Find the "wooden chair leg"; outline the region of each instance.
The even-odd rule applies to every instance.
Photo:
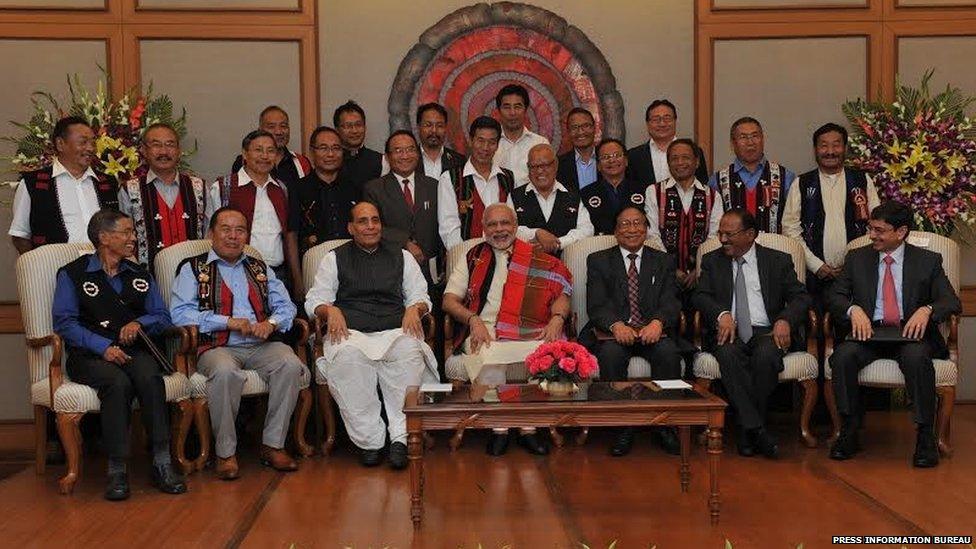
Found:
[[[309,457],[314,453],[314,448],[307,442],[305,433],[307,422],[311,407],[312,401],[310,387],[300,390],[295,412],[295,418],[293,424],[293,436],[299,455],[304,458]]]
[[[953,452],[950,442],[950,436],[951,418],[954,406],[956,390],[954,386],[936,387],[938,400],[937,415],[937,433],[938,447],[940,454],[944,457],[951,457]]]
[[[331,394],[328,385],[324,383],[317,385],[317,393],[320,412],[325,426],[325,439],[321,447],[322,454],[328,456],[331,452],[335,443],[335,437],[336,427],[333,407]]]
[[[34,424],[35,446],[35,469],[37,475],[42,475],[46,473],[47,445],[47,408],[39,405],[34,405]]]
[[[65,452],[67,468],[66,474],[59,481],[59,492],[64,495],[70,495],[79,477],[82,440],[80,430],[80,421],[84,413],[57,413],[56,422],[60,439]]]
[[[710,392],[711,385],[713,380],[704,378],[696,377],[695,380],[695,384],[704,390]],[[707,430],[704,430],[696,435],[696,442],[698,445],[703,447],[707,445]]]
[[[833,444],[839,436],[841,427],[841,422],[832,383],[830,379],[825,379],[824,388],[824,396],[832,424],[832,431],[828,440],[828,445]]]
[[[800,417],[800,433],[804,443],[809,448],[817,448],[817,440],[810,430],[810,420],[817,400],[818,392],[817,382],[814,378],[800,381],[800,385],[803,391],[803,400]]]
[[[185,445],[191,424],[194,418],[193,409],[193,405],[190,399],[185,399],[174,403],[173,402],[171,408],[172,412],[171,417],[171,451],[172,457],[183,474],[190,474],[193,470],[194,464],[188,460],[186,456]]]
[[[193,414],[193,420],[197,430],[200,449],[199,455],[193,463],[193,470],[200,471],[205,467],[210,457],[211,439],[211,426],[209,414],[209,409],[206,398],[202,397],[192,398]]]

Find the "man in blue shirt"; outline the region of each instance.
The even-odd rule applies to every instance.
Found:
[[[136,242],[132,219],[116,210],[104,209],[95,213],[88,223],[87,231],[97,253],[78,258],[59,270],[57,277],[53,313],[54,330],[64,339],[68,350],[67,371],[73,381],[91,386],[97,391],[101,404],[102,435],[108,456],[108,485],[104,496],[111,501],[124,500],[130,496],[126,467],[129,454],[129,424],[133,397],[138,397],[145,427],[152,441],[153,462],[152,481],[162,492],[174,494],[185,493],[186,487],[183,478],[172,468],[169,449],[169,434],[162,369],[140,339],[139,332],[155,336],[171,325],[170,317],[154,280],[142,267],[124,258],[133,254]]]
[[[289,423],[307,370],[290,348],[280,341],[281,336],[289,331],[297,312],[283,284],[263,261],[243,254],[249,236],[247,220],[241,212],[231,207],[222,207],[211,216],[209,227],[212,249],[204,254],[185,260],[178,268],[172,291],[171,308],[174,324],[199,326],[199,337],[197,370],[207,377],[206,393],[216,441],[217,476],[225,481],[238,478],[235,421],[246,378],[241,369],[255,370],[269,387],[268,409],[262,439],[261,462],[280,471],[297,471],[297,462],[283,449]]]
[[[595,136],[596,128],[595,119],[591,112],[581,107],[575,107],[567,114],[566,128],[573,145],[573,149],[559,156],[558,163],[557,180],[569,188],[579,191],[595,182],[597,178],[597,167],[595,145]]]

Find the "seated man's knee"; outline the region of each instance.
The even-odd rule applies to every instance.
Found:
[[[900,350],[900,362],[907,362],[912,363],[927,362],[931,363],[931,352],[929,346],[926,342],[918,342],[914,343],[905,343]]]

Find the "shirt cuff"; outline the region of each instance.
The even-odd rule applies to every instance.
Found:
[[[716,325],[720,321],[723,315],[727,314],[731,315],[731,311],[727,310],[723,311],[716,317]]]
[[[208,333],[227,329],[227,323],[230,317],[225,315],[213,314],[201,322],[199,328],[201,332]]]
[[[111,340],[98,335],[94,335],[90,341],[90,350],[96,353],[100,356],[103,356],[108,347],[109,347],[113,344]]]
[[[850,319],[852,310],[855,306],[856,305],[851,305],[847,310],[847,318]]]

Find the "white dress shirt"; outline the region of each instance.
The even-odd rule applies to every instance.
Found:
[[[761,288],[755,243],[743,257],[745,261],[742,268],[749,304],[750,319],[752,326],[763,327],[770,327],[770,321],[767,314]],[[733,285],[731,310],[728,312],[734,316],[736,308],[734,287],[738,266],[734,258],[731,264]]]
[[[490,286],[482,309],[478,316],[489,326],[493,328],[500,308],[504,285],[507,280],[508,270],[508,250],[493,249],[495,264]],[[444,291],[457,297],[463,302],[467,296],[470,274],[466,260],[462,259],[456,263],[449,277]]]
[[[443,172],[440,176],[438,186],[438,230],[446,251],[462,242],[461,233],[461,224],[457,200],[450,172]],[[472,176],[475,184],[475,189],[486,207],[499,202],[498,176],[501,172],[497,165],[493,164],[487,180],[481,176],[474,167],[470,160],[465,163],[462,173],[462,177]]]
[[[661,181],[671,177],[667,157],[667,146],[663,150],[659,148],[655,141],[651,138],[648,142],[654,173],[655,181]]]
[[[254,211],[250,226],[250,244],[260,252],[265,263],[271,267],[278,267],[284,262],[283,239],[281,224],[273,205],[268,195],[268,185],[276,185],[285,190],[281,184],[269,176],[267,182],[263,185],[255,184],[256,190]],[[211,186],[206,215],[208,222],[214,211],[219,208],[222,202],[220,194],[220,180],[216,180]],[[243,186],[253,182],[243,166],[237,173],[238,177],[238,186]]]
[[[665,250],[660,232],[659,206],[657,189],[655,185],[649,185],[645,192],[645,213],[648,219],[648,240],[657,245],[660,250]],[[683,209],[686,215],[690,210],[696,189],[709,193],[709,187],[696,179],[691,188],[686,189],[669,177],[663,185],[665,190],[675,186]],[[720,195],[716,194],[709,219],[708,232],[707,238],[713,238],[717,232],[723,212],[723,206]]]
[[[438,179],[442,172],[442,162],[444,150],[443,145],[438,151],[436,156],[432,158],[429,157],[425,149],[420,148],[421,153],[420,155],[423,162],[424,172],[426,176]]]
[[[512,171],[514,176],[514,182],[515,188],[529,183],[527,160],[529,150],[536,145],[549,143],[546,138],[523,127],[523,133],[514,141],[509,139],[503,131],[500,137],[498,148],[494,156],[494,164]]]
[[[561,250],[579,240],[594,234],[594,229],[587,208],[577,202],[577,218],[576,227],[558,238]],[[556,181],[553,188],[548,197],[544,197],[536,191],[534,184],[526,188],[526,196],[534,196],[537,200],[544,217],[548,221],[552,214],[558,191],[569,192],[562,184]],[[538,229],[520,225],[517,230],[516,236],[520,239],[529,242],[535,239]],[[508,205],[514,209],[514,205],[510,195],[507,201]]]
[[[798,176],[790,185],[782,219],[784,235],[799,241],[804,248],[806,265],[810,272],[815,273],[826,263],[834,267],[843,267],[847,243],[845,212],[848,201],[846,176],[844,169],[836,174],[828,174],[818,170],[824,215],[823,243],[824,261],[817,257],[809,248],[803,238],[801,221],[803,201]],[[869,212],[881,203],[872,178],[867,174],[867,199]]]
[[[630,261],[629,255],[632,253],[636,253],[635,263],[638,274],[640,273],[641,269],[642,258],[643,250],[643,245],[636,251],[632,252],[621,246],[617,246],[624,260],[625,272],[629,271]]]
[[[95,186],[97,178],[91,166],[82,174],[81,178],[75,178],[56,158],[52,164],[52,178],[55,183],[59,206],[70,243],[89,243],[87,232],[88,221],[100,208]],[[13,207],[13,216],[8,235],[28,239],[32,236],[30,224],[31,198],[24,181],[20,180],[15,195]]]

